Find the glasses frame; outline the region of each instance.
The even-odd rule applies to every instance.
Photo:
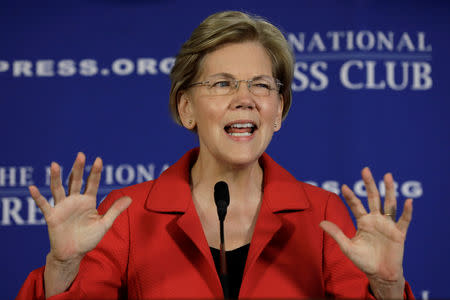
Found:
[[[239,89],[240,85],[241,82],[245,82],[247,83],[247,87],[250,93],[256,96],[263,97],[262,95],[257,95],[253,92],[251,88],[254,81],[261,80],[261,76],[256,78],[246,80],[244,79],[240,80],[234,79],[228,78],[230,79],[225,79],[222,81],[229,81],[232,83],[230,92],[222,95],[216,95],[219,96],[223,96],[230,95],[234,93]],[[197,86],[205,86],[209,88],[207,89],[211,89],[213,88],[212,83],[215,81],[211,80],[205,80],[207,81],[194,82],[196,83],[189,84],[187,88],[189,88]],[[271,77],[275,82],[276,88],[271,88],[269,87],[268,91],[268,95],[264,95],[266,97],[270,95],[270,91],[274,90],[278,93],[280,93],[281,88],[283,84],[279,79]]]

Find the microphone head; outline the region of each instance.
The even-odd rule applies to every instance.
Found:
[[[219,219],[220,221],[224,221],[227,212],[227,208],[229,204],[230,200],[228,187],[227,183],[223,181],[220,181],[215,184],[214,189],[214,199],[217,207]]]

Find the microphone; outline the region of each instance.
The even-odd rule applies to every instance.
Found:
[[[227,183],[223,181],[220,181],[215,184],[214,189],[214,198],[217,208],[218,215],[219,219],[219,221],[224,221],[226,216],[227,210],[230,200],[228,187]]]
[[[224,230],[224,221],[226,216],[227,210],[230,200],[228,186],[224,181],[220,181],[215,184],[214,189],[214,198],[217,209],[218,216],[220,223],[220,272],[219,276],[224,294],[224,299],[230,299],[229,293],[228,278],[226,259],[225,251]]]

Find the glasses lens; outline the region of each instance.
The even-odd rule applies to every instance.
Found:
[[[250,89],[253,94],[257,96],[269,96],[271,90],[278,90],[275,80],[270,79],[266,78],[262,78],[260,79],[256,79],[252,81],[250,85]]]
[[[217,78],[208,80],[204,82],[207,87],[210,94],[213,95],[228,95],[233,93],[238,87],[240,82],[245,81],[249,88],[250,92],[256,96],[262,96],[264,97],[269,96],[272,90],[279,92],[280,85],[276,79],[269,77],[263,76],[265,77],[256,78],[252,80],[238,80],[222,78]]]
[[[209,89],[211,94],[216,95],[226,95],[230,93],[232,91],[234,82],[232,80],[222,79],[218,79],[211,81],[210,87]]]

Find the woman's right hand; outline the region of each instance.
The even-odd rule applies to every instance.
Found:
[[[40,193],[36,186],[29,186],[30,194],[44,215],[47,224],[50,242],[50,252],[47,257],[46,269],[44,274],[46,297],[63,292],[69,287],[78,272],[79,264],[86,253],[95,248],[112,225],[116,217],[130,205],[131,200],[128,196],[117,199],[104,215],[99,215],[96,208],[96,198],[102,170],[102,162],[99,157],[94,162],[83,193],[81,191],[83,179],[83,172],[86,159],[84,153],[78,153],[73,166],[69,182],[69,187],[67,196],[61,181],[61,170],[58,164],[53,162],[50,169],[51,182],[50,187],[55,203],[53,208]]]

